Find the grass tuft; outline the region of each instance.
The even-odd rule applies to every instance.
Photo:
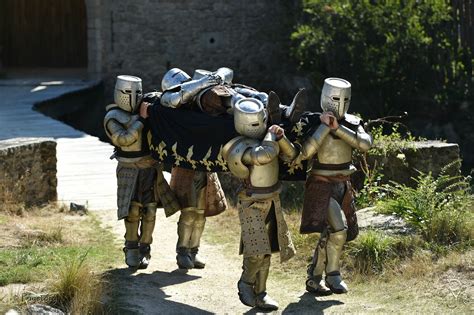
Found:
[[[100,295],[102,291],[102,282],[100,277],[92,272],[91,266],[86,262],[86,258],[89,252],[87,252],[81,256],[71,257],[62,261],[50,285],[52,293],[50,297],[50,304],[60,308],[72,314],[83,314],[96,313],[101,310]]]

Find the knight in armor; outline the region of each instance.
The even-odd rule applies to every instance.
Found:
[[[206,217],[222,213],[227,207],[227,202],[218,177],[216,173],[183,168],[175,165],[171,172],[170,186],[177,198],[181,208],[177,231],[178,237],[176,248],[177,256],[176,255],[177,264],[180,269],[190,269],[194,268],[201,269],[205,267],[205,261],[198,255],[200,244],[200,240],[205,227]],[[228,76],[232,74],[230,69],[225,68],[217,74],[206,75],[194,81],[182,70],[174,68],[168,71],[162,79],[162,88],[164,92],[160,101],[160,105],[172,108],[194,109],[203,105],[197,101],[196,95],[201,91],[225,81],[232,80]],[[211,115],[216,113],[206,112]]]
[[[272,91],[268,94],[244,85],[232,83],[233,77],[233,70],[223,67],[214,72],[200,69],[195,70],[192,79],[187,73],[180,69],[174,68],[168,71],[163,78],[162,83],[162,87],[163,95],[161,99],[162,106],[177,108],[183,106],[189,106],[189,104],[195,104],[202,111],[211,115],[219,115],[225,113],[233,114],[234,105],[240,100],[246,98],[254,98],[262,102],[266,107],[270,124],[279,124],[282,118],[287,119],[292,123],[296,123],[299,119],[305,108],[306,102],[306,91],[303,89],[298,92],[289,106],[281,104],[280,100],[277,94]]]
[[[350,175],[356,170],[352,163],[352,154],[354,149],[363,152],[368,151],[372,145],[372,137],[364,130],[362,120],[356,116],[347,114],[351,96],[351,85],[348,81],[338,78],[326,78],[324,84],[321,96],[321,107],[323,112],[320,116],[321,124],[307,140],[306,138],[299,151],[294,147],[292,156],[298,156],[293,162],[298,164],[303,160],[312,160],[312,168],[306,182],[300,234],[317,233],[318,239],[312,262],[308,268],[306,287],[307,291],[322,295],[348,292],[348,287],[341,277],[340,268],[340,260],[344,243],[355,239],[358,233],[358,228],[352,189],[350,182]]]
[[[117,176],[117,192],[118,220],[124,219],[125,227],[125,263],[132,268],[147,268],[150,258],[150,245],[153,240],[152,236],[155,225],[155,219],[158,199],[157,192],[161,191],[162,202],[170,199],[165,194],[167,184],[163,176],[160,164],[151,158],[145,136],[146,127],[145,120],[147,116],[146,112],[136,113],[143,97],[142,88],[142,80],[138,77],[126,75],[119,75],[117,79],[114,91],[114,104],[107,105],[104,120],[104,129],[115,148],[113,157],[118,161],[116,172]]]
[[[238,194],[238,209],[241,228],[241,241],[240,252],[243,256],[242,275],[237,285],[239,298],[243,304],[265,310],[278,310],[278,304],[266,293],[266,284],[269,273],[271,253],[280,251],[280,258],[281,262],[287,261],[296,253],[281,208],[279,196],[281,188],[279,180],[279,155],[288,152],[284,150],[280,151],[279,142],[288,142],[281,127],[274,125],[267,129],[267,117],[263,104],[255,98],[246,98],[238,101],[234,106],[234,119],[235,129],[241,135],[227,142],[223,149],[223,155],[232,174],[242,180],[242,187]],[[281,145],[284,149],[288,146]]]

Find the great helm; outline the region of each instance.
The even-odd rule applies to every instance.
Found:
[[[178,68],[173,68],[168,71],[164,76],[161,83],[161,87],[163,92],[174,89],[183,83],[188,81],[192,79],[191,78],[187,73],[182,70]]]
[[[118,75],[117,78],[114,91],[114,101],[116,105],[120,108],[130,113],[135,112],[138,106],[141,102],[143,95],[142,86],[142,82],[141,78],[133,76],[127,75]]]
[[[251,98],[246,98],[238,100],[234,107],[234,125],[237,132],[241,135],[256,139],[259,139],[263,137],[267,128],[267,118],[265,110],[263,104],[259,100]]]
[[[338,78],[325,78],[324,85],[322,90],[321,99],[321,107],[323,111],[327,111],[331,112],[335,115],[337,119],[342,119],[347,112],[349,107],[351,95],[351,84],[346,80]]]

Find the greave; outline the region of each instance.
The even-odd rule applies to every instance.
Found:
[[[186,208],[182,209],[178,223],[178,235],[177,248],[183,247],[189,249],[190,247],[189,245],[191,237],[193,231],[195,214],[195,208]]]
[[[325,295],[332,294],[330,290],[326,285],[323,279],[323,274],[325,270],[326,262],[327,258],[326,255],[326,251],[327,237],[318,233],[319,238],[317,242],[315,250],[313,256],[312,263],[308,267],[307,274],[306,287],[306,291],[314,293],[318,295]]]
[[[125,233],[124,237],[127,245],[127,243],[134,243],[138,246],[139,236],[138,234],[139,230],[140,212],[141,204],[136,202],[132,201],[130,207],[128,215],[124,220],[125,226]]]
[[[347,237],[347,230],[342,230],[334,233],[330,233],[329,238],[326,249],[327,253],[326,278],[326,282],[332,292],[337,293],[346,293],[348,290],[347,286],[342,279],[340,273],[340,258],[342,253],[343,247]]]
[[[199,247],[200,243],[201,236],[202,236],[205,225],[205,221],[206,221],[204,214],[204,210],[196,210],[194,218],[193,228],[190,239],[189,244],[189,248],[194,248]]]
[[[144,212],[142,218],[140,244],[151,244],[153,240],[152,235],[154,230],[156,218],[156,214],[157,204],[155,203],[150,203],[146,205],[145,204]]]
[[[265,256],[258,271],[256,275],[255,290],[255,292],[257,295],[266,291],[266,283],[268,278],[269,272],[270,267],[271,255],[265,255]]]
[[[347,230],[342,230],[342,231],[331,233],[330,232],[326,248],[327,254],[327,258],[326,273],[329,274],[336,272],[339,272],[340,268],[340,259],[342,252],[344,243],[345,243],[347,235]]]
[[[325,270],[326,260],[326,247],[327,241],[326,237],[322,237],[320,233],[317,233],[318,239],[315,250],[313,256],[312,263],[308,269],[308,277],[321,278]]]
[[[189,269],[194,268],[189,246],[190,240],[193,230],[195,217],[196,213],[195,214],[196,208],[186,208],[181,210],[181,214],[178,223],[178,229],[177,254],[176,258],[179,268],[184,269]]]
[[[238,283],[238,293],[240,301],[244,304],[248,306],[254,307],[256,304],[255,284],[257,280],[257,274],[261,267],[264,260],[264,255],[253,256],[243,258],[242,274],[240,279]]]

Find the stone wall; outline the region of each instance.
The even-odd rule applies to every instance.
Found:
[[[16,138],[0,141],[0,205],[11,202],[16,203],[24,203],[28,206],[43,204],[57,199],[56,156],[56,142],[48,138]]]
[[[235,81],[251,85],[264,90],[273,89],[288,90],[292,94],[301,85],[307,85],[307,81],[294,75],[296,67],[289,58],[289,38],[298,10],[299,1],[269,0],[241,0],[237,1],[211,0],[192,1],[188,0],[153,0],[143,1],[121,0],[86,0],[88,16],[89,50],[89,71],[95,73],[105,80],[106,88],[112,87],[117,74],[131,74],[143,77],[145,90],[159,89],[161,80],[165,72],[172,67],[179,67],[191,74],[197,68],[214,70],[222,66],[227,66],[235,70]]]
[[[406,149],[397,154],[390,154],[387,156],[369,155],[367,158],[369,164],[373,166],[376,160],[380,168],[379,172],[384,175],[383,182],[386,183],[393,181],[403,184],[414,186],[415,182],[410,178],[418,176],[417,170],[425,173],[432,172],[433,176],[437,176],[445,166],[459,160],[459,146],[456,144],[437,141],[425,141],[423,142],[414,142],[412,148]],[[282,206],[286,209],[302,209],[303,197],[305,186],[303,181],[283,181],[281,196]],[[239,180],[234,177],[229,173],[219,173],[222,185],[227,197],[233,205],[237,199],[236,193],[240,184]],[[363,188],[364,176],[361,171],[358,171],[352,175],[352,181],[355,188],[359,189]],[[450,174],[455,175],[460,174],[459,164],[450,169]]]
[[[431,172],[435,177],[439,175],[442,169],[449,164],[460,160],[459,144],[451,143],[447,143],[439,141],[421,141],[413,143],[413,147],[407,148],[398,153],[387,154],[387,156],[373,155],[368,157],[368,162],[373,167],[376,163],[380,169],[380,173],[383,174],[382,182],[386,183],[390,181],[394,181],[398,183],[414,186],[415,184],[412,178],[416,178],[420,172],[427,173]],[[460,164],[457,164],[450,168],[448,174],[453,175],[460,175]]]

